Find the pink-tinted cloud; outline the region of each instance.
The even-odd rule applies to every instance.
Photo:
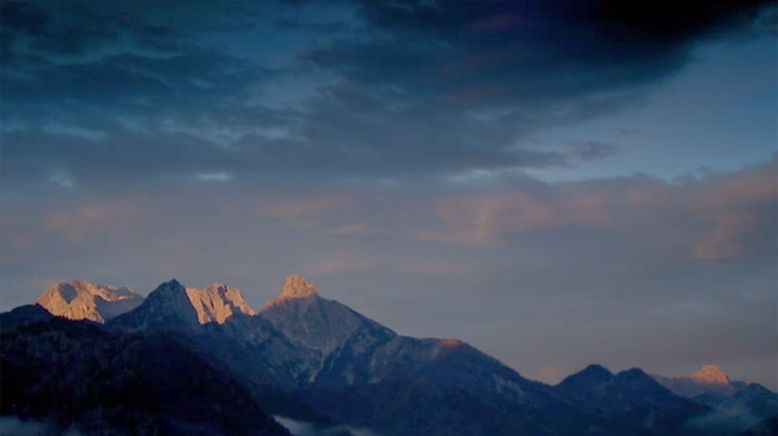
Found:
[[[363,235],[371,233],[369,229],[365,225],[356,223],[350,223],[331,228],[325,231],[324,234],[329,235]]]
[[[312,269],[312,274],[324,275],[347,272],[363,271],[373,269],[377,266],[376,263],[371,260],[366,258],[350,257],[335,257],[320,261]]]
[[[708,174],[701,178],[671,183],[642,176],[542,186],[517,186],[513,192],[474,194],[459,197],[451,196],[438,201],[434,209],[439,219],[438,224],[415,229],[409,232],[416,239],[444,243],[477,246],[488,246],[504,242],[509,238],[540,231],[578,227],[607,232],[631,240],[635,247],[648,248],[646,244],[679,248],[684,252],[679,254],[703,261],[733,259],[748,255],[749,244],[758,239],[760,233],[775,226],[774,210],[778,207],[778,157],[768,163],[732,173]]]
[[[284,202],[280,204],[272,205],[268,208],[260,207],[260,211],[275,218],[282,219],[296,219],[321,215],[332,211],[338,208],[345,207],[353,202],[352,198],[345,196],[324,196],[320,197],[312,198],[301,200],[296,200]]]
[[[709,186],[701,185],[698,190],[688,197],[688,202],[691,213],[710,218],[705,227],[706,232],[694,245],[691,251],[694,257],[701,260],[720,260],[737,258],[746,254],[748,241],[764,239],[763,230],[776,225],[776,217],[775,213],[778,209],[778,157],[774,157],[768,164],[738,173],[731,177],[715,177]]]
[[[695,257],[701,260],[720,260],[739,257],[743,251],[743,240],[750,234],[758,230],[759,220],[757,215],[753,213],[743,212],[738,213],[724,213],[716,218],[716,222],[715,229],[711,236],[696,243],[693,248],[693,253]]]
[[[569,194],[563,191],[557,192],[551,197],[546,197],[544,193],[537,193],[526,191],[520,191],[513,194],[477,196],[442,201],[438,206],[437,212],[445,224],[442,229],[421,230],[416,233],[417,237],[436,241],[480,245],[493,243],[505,236],[539,230],[580,225],[601,225],[606,223],[610,216],[606,206],[608,198],[596,193]]]
[[[159,215],[153,207],[149,207],[148,199],[142,195],[123,198],[119,198],[87,204],[71,209],[53,210],[51,214],[45,218],[45,224],[48,230],[72,243],[77,244],[90,237],[97,237],[104,232],[117,233],[129,228],[131,223],[151,223],[159,219]]]
[[[325,195],[299,200],[280,199],[273,203],[264,203],[258,206],[258,215],[272,218],[288,227],[304,230],[319,230],[334,226],[331,220],[336,219],[336,226],[341,224],[337,221],[337,215],[350,210],[354,204],[355,200],[352,196],[333,194],[335,195]]]

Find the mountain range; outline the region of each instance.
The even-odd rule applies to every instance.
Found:
[[[0,415],[43,421],[59,430],[71,428],[90,434],[286,434],[289,429],[297,434],[466,435],[606,435],[641,434],[645,435],[776,434],[777,395],[758,384],[732,381],[717,367],[708,365],[690,376],[671,378],[648,374],[637,367],[614,374],[600,365],[591,365],[554,386],[526,379],[511,368],[460,340],[405,337],[336,301],[321,297],[316,286],[301,276],[288,276],[279,294],[257,312],[245,302],[239,289],[218,283],[203,289],[187,288],[174,279],[159,286],[144,299],[127,288],[101,286],[78,280],[53,286],[33,305],[23,306],[0,315]]]

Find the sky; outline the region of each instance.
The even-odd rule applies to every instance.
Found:
[[[144,295],[172,277],[193,288],[220,281],[239,288],[255,308],[278,292],[287,274],[301,273],[317,284],[323,297],[336,299],[403,334],[421,337],[457,337],[502,360],[527,377],[553,383],[593,362],[617,371],[635,366],[668,376],[687,374],[704,364],[715,363],[733,376],[778,389],[778,124],[778,15],[772,2],[524,1],[272,1],[258,2],[142,2],[2,1],[0,16],[0,310],[34,301],[52,283],[79,278],[133,289]]]

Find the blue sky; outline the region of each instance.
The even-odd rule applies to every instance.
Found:
[[[3,2],[0,17],[0,194],[0,305],[4,310],[34,300],[52,282],[77,278],[131,287],[144,294],[172,276],[192,287],[217,281],[240,287],[254,307],[275,294],[286,274],[301,273],[316,281],[324,297],[335,298],[407,335],[462,338],[533,378],[552,382],[595,361],[616,370],[636,366],[667,375],[684,374],[706,363],[716,363],[734,375],[776,388],[778,295],[775,288],[778,114],[776,8],[768,2],[629,2],[442,2],[409,0],[392,2],[168,2],[104,3],[69,1]]]
[[[768,36],[748,41],[728,41],[707,43],[694,50],[694,60],[676,75],[657,85],[643,104],[590,122],[558,128],[544,134],[539,141],[550,142],[573,141],[577,138],[587,137],[602,141],[618,143],[620,152],[611,158],[589,165],[540,175],[545,179],[562,180],[625,175],[637,172],[647,173],[670,180],[696,173],[701,169],[734,170],[763,161],[766,154],[775,149],[778,133],[774,116],[778,105],[778,85],[774,77],[778,67],[774,54],[778,48],[773,37]]]

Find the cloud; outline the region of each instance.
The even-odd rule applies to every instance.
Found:
[[[435,2],[363,3],[361,11],[368,26],[360,38],[342,38],[311,48],[302,58],[303,62],[340,77],[314,97],[303,113],[302,138],[321,143],[329,150],[345,149],[354,167],[398,171],[439,171],[511,168],[542,168],[571,162],[570,156],[528,149],[526,139],[539,129],[588,119],[641,103],[653,84],[679,70],[689,62],[694,41],[728,32],[748,32],[753,5],[718,2],[712,6],[697,3],[677,9],[648,3],[636,6],[651,12],[639,17],[612,2],[575,2],[562,5],[481,1],[477,4],[439,4]],[[590,159],[607,157],[602,146],[599,153],[587,153]],[[688,22],[668,18],[680,13]]]
[[[73,177],[68,172],[60,171],[55,171],[49,178],[52,182],[61,186],[65,188],[72,189],[76,186]]]
[[[753,213],[725,213],[716,218],[715,229],[710,237],[699,242],[694,246],[693,253],[696,257],[702,260],[721,260],[737,258],[742,255],[744,240],[746,236],[759,231],[759,218]]]
[[[621,233],[627,237],[650,235],[649,244],[665,243],[671,245],[681,243],[690,256],[703,260],[736,259],[766,248],[759,235],[776,233],[773,217],[778,207],[778,190],[774,182],[774,175],[778,169],[778,157],[774,156],[768,163],[730,174],[710,174],[700,179],[669,183],[643,176],[541,186],[521,185],[513,192],[498,194],[478,194],[442,199],[436,206],[441,225],[419,231],[414,235],[425,240],[476,245],[506,243],[510,238],[524,233],[576,227]]]
[[[349,197],[343,196],[337,196],[333,197],[314,198],[303,200],[297,200],[288,202],[271,208],[268,213],[273,217],[283,219],[307,217],[329,212],[338,207],[348,205],[352,201]]]
[[[574,145],[573,148],[575,157],[582,161],[589,161],[602,159],[614,155],[617,151],[617,146],[609,143],[598,141],[586,141]]]
[[[75,187],[104,189],[154,182],[161,184],[218,168],[247,183],[269,174],[303,177],[400,178],[450,176],[467,172],[565,167],[610,158],[619,148],[613,144],[583,143],[568,149],[532,145],[529,140],[539,130],[599,116],[644,102],[653,85],[688,64],[694,44],[704,38],[753,33],[757,2],[697,2],[672,8],[639,2],[640,16],[612,2],[577,2],[549,7],[542,3],[480,2],[476,5],[423,2],[346,2],[331,10],[318,3],[240,2],[176,8],[152,2],[117,9],[93,2],[8,2],[2,4],[2,104],[3,181],[13,188],[40,184],[52,167],[73,174]],[[270,28],[275,49],[262,49]]]
[[[328,235],[361,235],[368,234],[371,232],[364,225],[355,223],[349,223],[332,228],[325,231],[324,233]]]
[[[377,266],[374,262],[366,258],[344,257],[336,257],[326,259],[318,263],[312,270],[312,274],[322,275],[326,275],[347,272],[363,271],[373,269]]]
[[[336,435],[346,433],[356,436],[379,436],[378,434],[366,428],[346,425],[340,425],[326,428],[322,428],[313,423],[304,421],[296,420],[286,417],[275,415],[273,418],[284,426],[293,434],[297,436],[321,436]]]
[[[600,194],[580,195],[569,196],[563,192],[556,198],[547,198],[535,193],[519,192],[514,194],[495,196],[489,195],[444,201],[439,204],[439,214],[445,225],[439,230],[418,233],[419,237],[432,240],[480,244],[490,243],[510,234],[577,225],[604,225],[609,218],[604,206],[607,199]]]
[[[284,110],[270,111],[255,101],[259,86],[273,74],[252,60],[230,54],[201,38],[204,22],[219,23],[228,15],[217,9],[212,17],[201,9],[202,15],[181,14],[155,3],[118,10],[89,2],[3,2],[3,33],[1,79],[3,88],[2,127],[4,180],[15,186],[39,183],[47,167],[57,167],[76,176],[84,187],[114,187],[118,184],[143,183],[137,175],[143,170],[144,179],[209,170],[208,163],[221,162],[234,167],[235,154],[224,150],[224,146],[249,133],[258,137],[278,128],[278,121],[287,115]],[[91,180],[92,170],[103,172]],[[178,16],[176,20],[169,19],[171,13]]]
[[[207,172],[203,173],[199,173],[195,175],[196,179],[207,182],[227,182],[232,181],[234,177],[231,173],[227,172]]]
[[[99,201],[65,210],[52,210],[45,218],[45,226],[49,236],[55,235],[73,244],[78,245],[86,240],[106,234],[126,234],[125,230],[141,223],[153,223],[160,219],[155,210],[148,208],[148,199],[142,196],[131,196],[112,199],[108,201]]]

